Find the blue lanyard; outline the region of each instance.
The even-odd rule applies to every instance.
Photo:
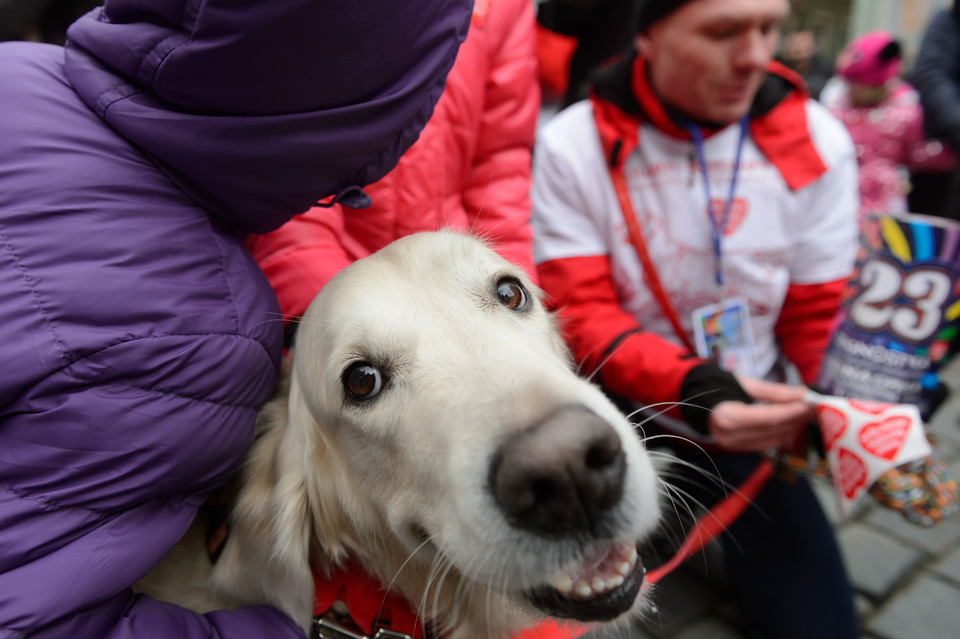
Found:
[[[685,123],[690,134],[697,154],[705,192],[707,217],[711,225],[716,268],[716,282],[718,289],[718,294],[723,295],[722,244],[722,238],[727,225],[732,208],[738,179],[743,147],[746,139],[749,119],[745,116],[740,119],[740,131],[728,198],[725,204],[722,215],[719,219],[714,214],[711,192],[702,136],[699,126],[690,122]]]

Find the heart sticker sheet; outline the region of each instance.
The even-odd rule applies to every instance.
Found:
[[[865,494],[877,479],[893,468],[930,456],[933,452],[925,433],[919,409],[916,405],[854,400],[807,391],[805,400],[816,406],[821,433],[833,481],[839,512],[842,517],[850,513],[857,500]]]

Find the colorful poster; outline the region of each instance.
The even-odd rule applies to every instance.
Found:
[[[925,411],[928,393],[937,386],[936,372],[946,357],[950,341],[957,331],[960,314],[960,288],[957,281],[960,268],[960,224],[946,219],[910,214],[869,216],[864,222],[860,253],[855,271],[849,282],[844,303],[824,358],[817,386],[820,391],[830,395],[885,402],[914,404]]]

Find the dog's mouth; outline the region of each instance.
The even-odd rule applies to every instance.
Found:
[[[582,560],[559,571],[549,580],[549,584],[527,591],[526,596],[535,607],[552,616],[574,619],[580,621],[606,621],[617,617],[632,607],[644,581],[644,571],[635,546],[625,542],[609,542],[597,547]]]

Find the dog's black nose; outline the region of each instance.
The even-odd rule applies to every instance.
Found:
[[[512,525],[546,536],[554,536],[577,532],[595,532],[606,511],[618,502],[622,494],[625,469],[625,457],[619,436],[609,424],[591,411],[581,406],[564,406],[540,422],[508,439],[500,448],[491,467],[490,483],[492,494]]]

